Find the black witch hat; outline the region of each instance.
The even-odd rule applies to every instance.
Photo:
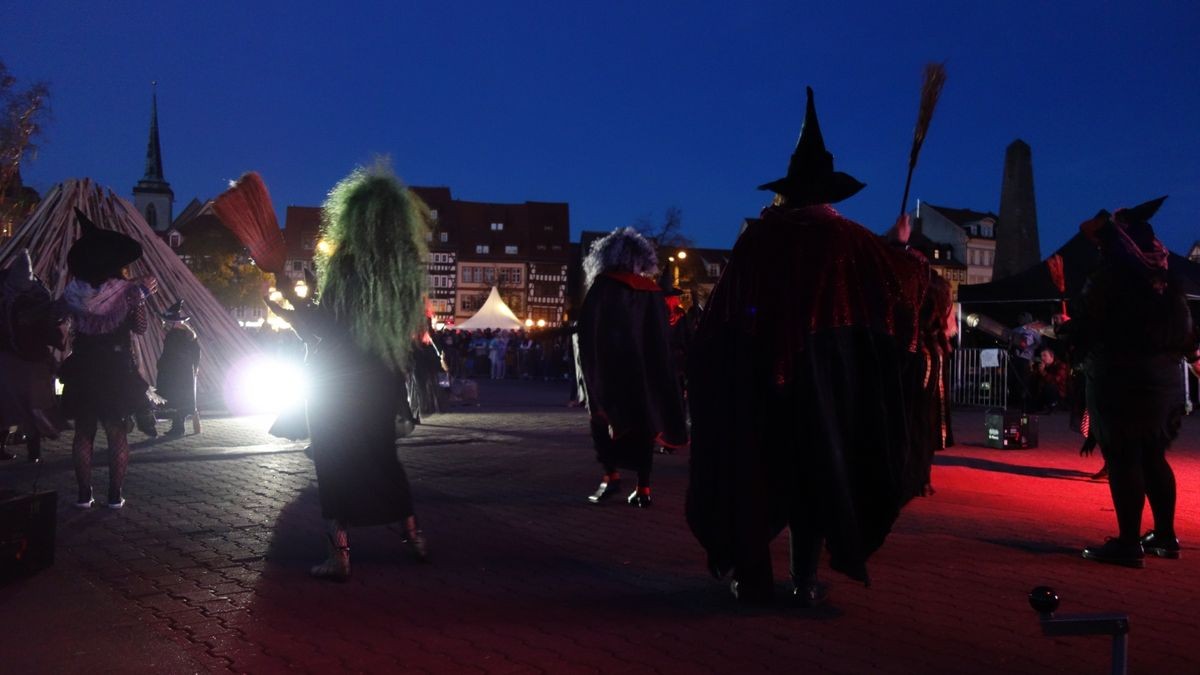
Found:
[[[160,314],[163,321],[173,323],[183,323],[189,321],[191,317],[183,310],[184,300],[180,299],[166,310]]]
[[[72,246],[67,255],[67,265],[69,273],[74,277],[92,284],[98,284],[108,279],[117,277],[121,269],[142,257],[142,246],[135,240],[125,235],[114,231],[101,229],[86,216],[80,209],[76,208],[75,212],[81,229],[81,236]]]
[[[812,89],[808,86],[806,115],[796,147],[791,157],[786,177],[759,186],[759,190],[768,190],[787,198],[790,205],[797,206],[837,202],[846,199],[866,186],[848,174],[833,170],[833,155],[826,150],[815,109]]]

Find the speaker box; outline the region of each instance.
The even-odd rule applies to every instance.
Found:
[[[985,415],[985,444],[989,447],[1000,449],[1025,449],[1038,447],[1038,416],[1017,411],[995,410],[989,410]]]
[[[29,575],[52,565],[54,561],[56,524],[57,493],[53,491],[22,493],[0,491],[0,581],[7,581],[17,577]]]

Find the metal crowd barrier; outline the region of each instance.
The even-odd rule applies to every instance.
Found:
[[[950,380],[951,404],[959,406],[994,408],[1006,408],[1008,397],[1008,355],[1005,349],[960,348],[952,352]]]

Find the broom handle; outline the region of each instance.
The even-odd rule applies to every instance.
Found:
[[[905,214],[907,206],[907,199],[909,195],[911,183],[916,163],[915,161],[911,161],[909,164],[899,215],[902,216]]]

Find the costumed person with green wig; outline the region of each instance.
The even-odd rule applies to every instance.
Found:
[[[141,244],[126,235],[97,227],[84,213],[75,209],[82,234],[67,253],[67,268],[71,278],[64,290],[62,300],[72,323],[71,353],[61,366],[59,376],[64,386],[62,401],[65,414],[75,420],[73,456],[78,487],[77,508],[92,507],[91,464],[97,427],[103,427],[107,437],[109,456],[108,507],[118,509],[125,505],[122,489],[130,454],[127,435],[129,418],[148,409],[148,385],[140,374],[132,335],[145,333],[148,327],[145,299],[157,290],[157,282],[153,277],[127,278],[126,267],[142,257]]]
[[[275,312],[287,318],[308,342],[309,395],[307,413],[322,514],[329,522],[329,559],[310,570],[314,577],[343,581],[350,576],[348,527],[403,523],[408,543],[418,560],[428,560],[425,537],[418,528],[408,478],[396,450],[396,415],[406,373],[413,367],[414,338],[425,329],[424,303],[426,207],[414,193],[402,186],[387,168],[359,169],[335,186],[323,208],[321,239],[328,246],[318,253],[318,302],[302,310],[290,311],[269,302]]]

